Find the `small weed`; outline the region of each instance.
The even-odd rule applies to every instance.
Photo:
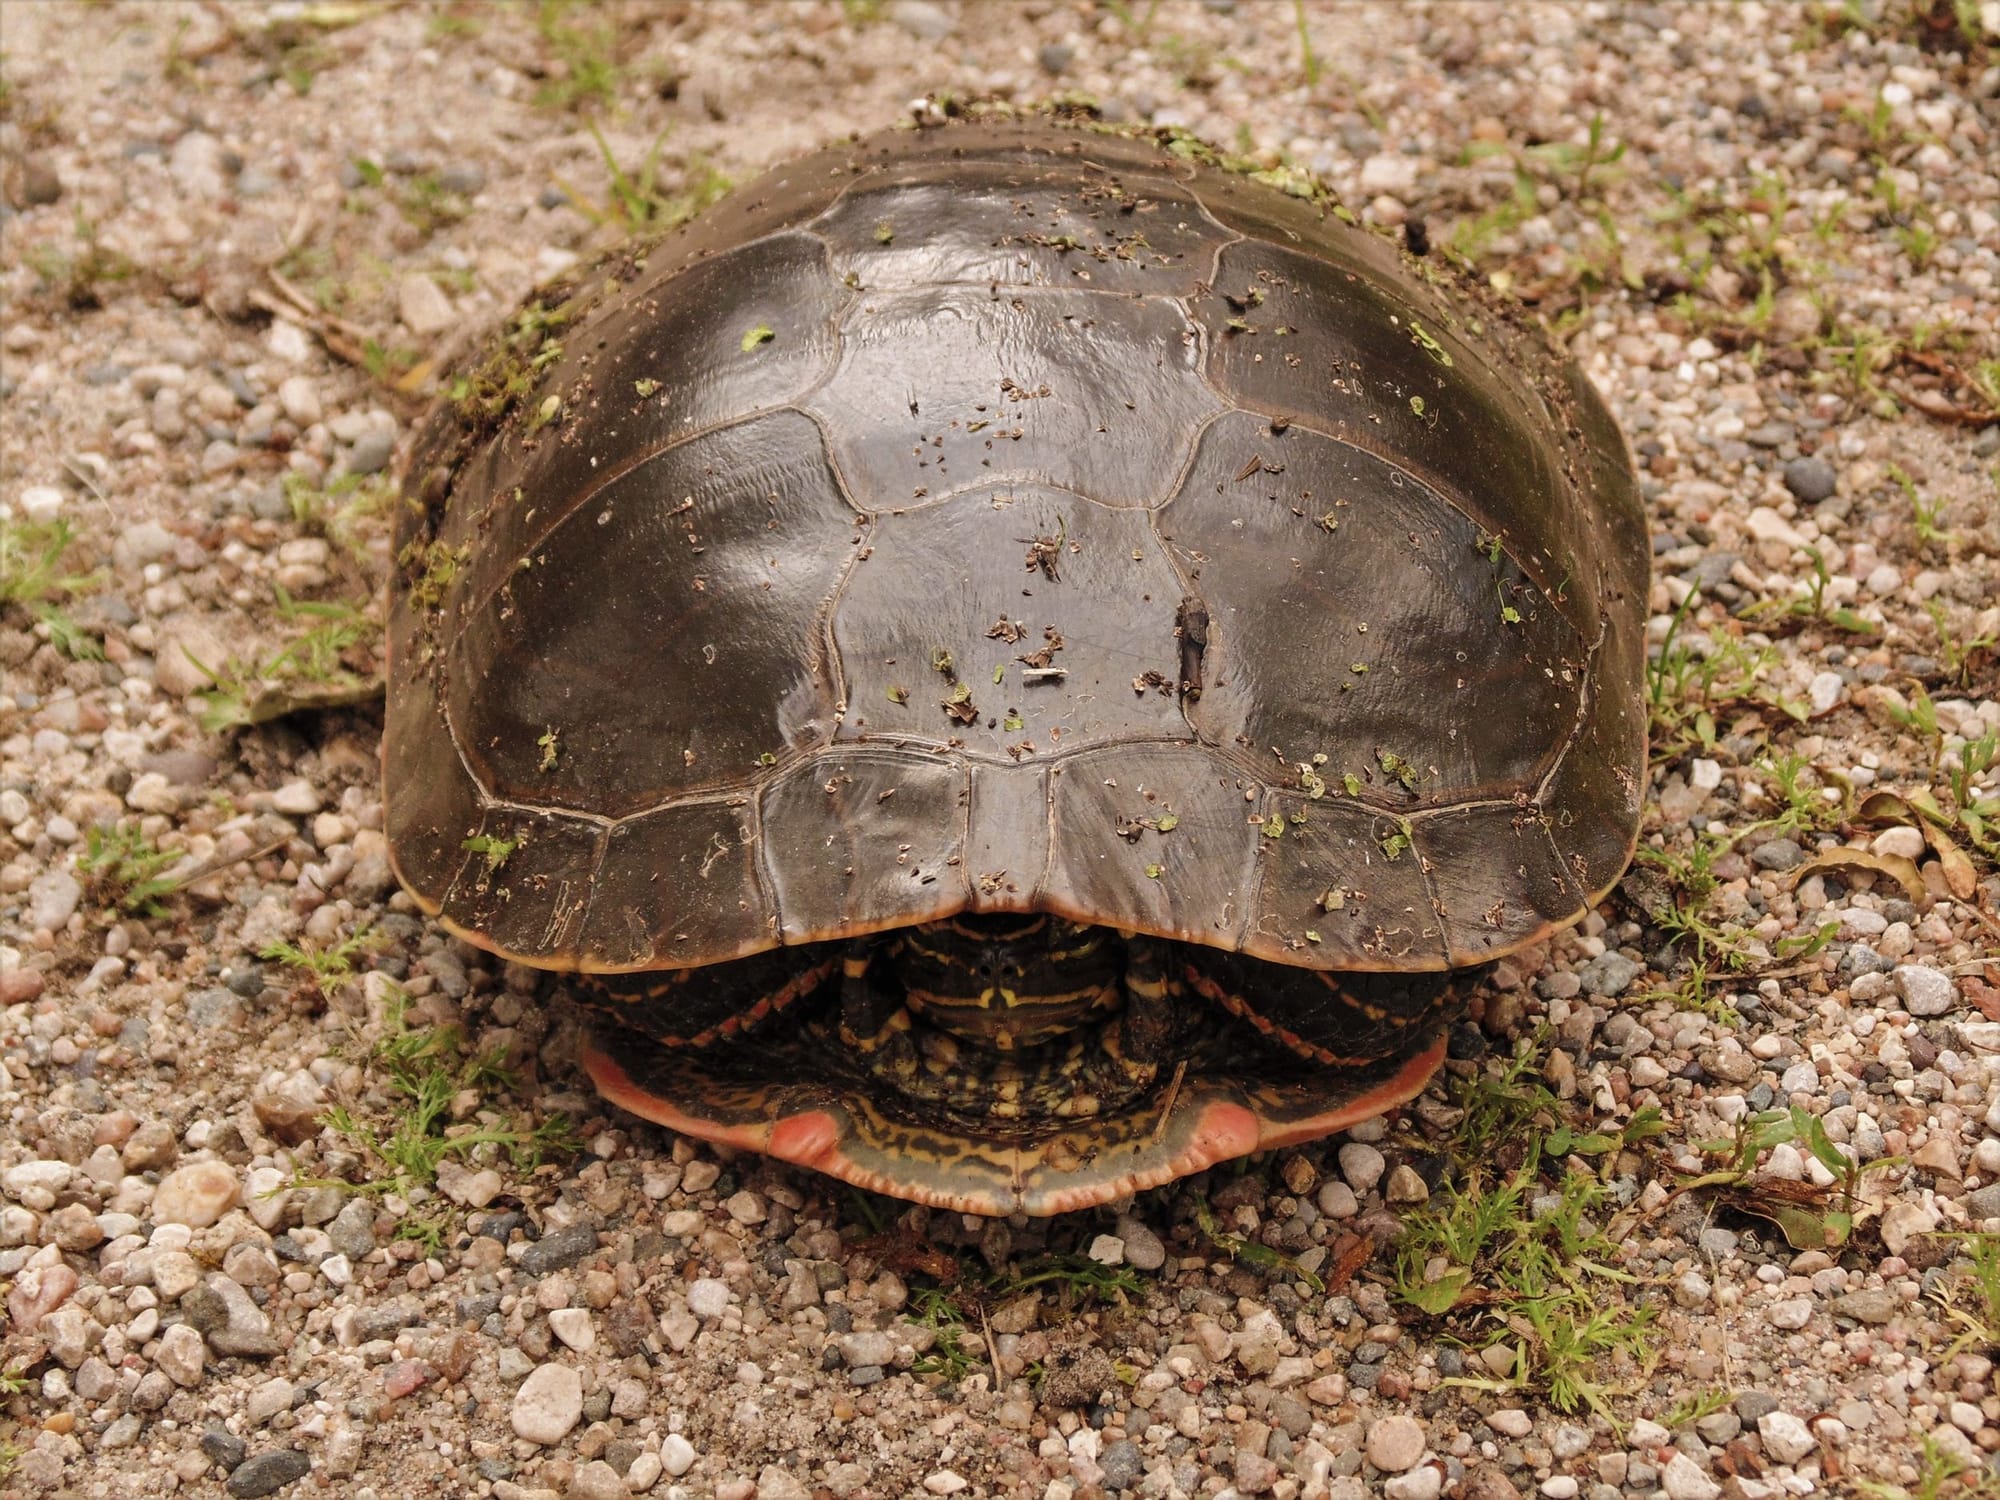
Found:
[[[1951,533],[1940,525],[1944,501],[1926,501],[1911,477],[1898,466],[1891,464],[1887,470],[1888,477],[1903,491],[1911,506],[1913,525],[1920,544],[1948,544],[1952,538]]]
[[[1925,602],[1925,608],[1933,623],[1938,639],[1938,657],[1945,676],[1962,686],[1970,687],[1972,683],[1973,661],[1980,653],[1990,651],[2000,642],[2000,633],[1990,632],[1967,639],[1958,638],[1950,628],[1943,603],[1935,598]]]
[[[326,947],[309,940],[298,945],[284,940],[273,941],[260,950],[259,957],[301,972],[305,982],[312,990],[323,996],[329,994],[334,983],[352,974],[356,957],[375,951],[379,940],[372,927],[364,927],[338,942]]]
[[[138,274],[138,267],[126,256],[101,244],[95,224],[79,212],[73,222],[73,234],[80,248],[72,253],[47,244],[31,251],[27,258],[44,286],[58,295],[65,305],[76,311],[95,310],[104,307],[106,286],[131,280]]]
[[[343,475],[323,487],[314,485],[305,475],[290,471],[283,479],[283,493],[298,527],[307,534],[321,536],[348,552],[358,564],[369,564],[369,538],[381,534],[395,486],[385,475]]]
[[[1294,0],[1294,14],[1301,58],[1302,75],[1308,88],[1316,87],[1319,81],[1321,70],[1311,42],[1304,0]]]
[[[967,1327],[965,1318],[948,1289],[930,1286],[911,1293],[916,1313],[909,1321],[934,1331],[936,1336],[931,1350],[914,1361],[910,1368],[917,1375],[939,1375],[948,1383],[957,1383],[983,1361],[978,1353],[965,1346]]]
[[[681,175],[682,188],[673,194],[661,190],[660,166],[666,131],[656,136],[638,166],[629,170],[620,164],[595,123],[589,127],[605,164],[608,178],[608,194],[602,203],[594,202],[560,177],[555,181],[577,209],[596,225],[612,224],[626,233],[640,228],[669,229],[687,221],[727,193],[733,180],[712,166],[701,152],[691,155]]]
[[[63,559],[76,537],[69,521],[59,518],[44,522],[0,516],[0,605],[18,604],[32,608],[90,588],[100,579],[98,573],[75,573],[64,570]]]
[[[76,866],[86,876],[86,890],[92,902],[113,906],[128,915],[156,918],[165,915],[162,899],[177,892],[180,883],[160,873],[180,859],[180,854],[159,849],[135,824],[121,823],[109,828],[93,825],[86,833],[86,849]]]
[[[1651,743],[1654,762],[1670,762],[1693,750],[1712,750],[1718,742],[1717,714],[1732,707],[1748,710],[1773,709],[1800,723],[1807,718],[1807,706],[1783,696],[1764,682],[1780,663],[1777,649],[1769,644],[1753,647],[1728,634],[1698,642],[1685,636],[1685,625],[1699,601],[1699,590],[1691,590],[1677,607],[1658,650],[1648,664],[1646,679],[1651,725]]]
[[[195,692],[200,725],[210,734],[257,724],[306,708],[336,707],[364,701],[380,691],[380,678],[363,674],[349,666],[350,655],[360,652],[380,630],[373,614],[346,603],[295,600],[282,586],[275,589],[280,619],[318,621],[266,658],[249,660],[232,657],[213,668],[189,653],[188,659],[209,681],[210,686]]]
[[[1248,1266],[1267,1276],[1281,1276],[1286,1280],[1300,1283],[1315,1293],[1323,1293],[1326,1285],[1316,1273],[1300,1265],[1291,1257],[1273,1248],[1225,1231],[1205,1198],[1197,1197],[1193,1203],[1196,1227],[1208,1242],[1237,1263]]]
[[[1119,1303],[1143,1296],[1143,1286],[1137,1274],[1126,1266],[1107,1266],[1079,1254],[1050,1255],[1033,1261],[999,1287],[998,1296],[1004,1300],[1047,1285],[1054,1288],[1065,1314],[1105,1302]]]
[[[331,1186],[362,1193],[402,1192],[433,1183],[440,1165],[488,1147],[506,1152],[517,1169],[529,1171],[551,1156],[575,1151],[580,1145],[566,1116],[554,1115],[525,1131],[478,1107],[479,1097],[490,1089],[513,1090],[517,1085],[497,1051],[467,1056],[460,1028],[451,1025],[418,1029],[407,1024],[407,996],[392,988],[385,1018],[385,1035],[370,1051],[371,1071],[377,1073],[393,1106],[385,1128],[377,1130],[344,1106],[329,1110],[324,1123],[346,1137],[382,1174],[360,1181],[297,1180],[293,1186]],[[478,1121],[459,1121],[477,1111]]]
[[[1743,612],[1746,618],[1768,615],[1782,620],[1793,619],[1819,621],[1853,634],[1870,635],[1878,633],[1880,627],[1843,606],[1829,604],[1825,594],[1832,577],[1818,548],[1808,547],[1806,551],[1812,563],[1812,576],[1803,583],[1804,592],[1780,599],[1758,601]]]
[[[1720,1388],[1714,1388],[1684,1397],[1658,1419],[1660,1425],[1671,1431],[1690,1426],[1728,1407],[1735,1399],[1736,1391]]]
[[[1605,1363],[1620,1360],[1636,1364],[1647,1354],[1652,1309],[1629,1306],[1621,1289],[1636,1279],[1615,1264],[1619,1252],[1596,1221],[1610,1208],[1609,1194],[1594,1175],[1561,1168],[1560,1159],[1581,1150],[1616,1151],[1658,1131],[1657,1118],[1635,1119],[1624,1133],[1602,1138],[1531,1128],[1554,1113],[1555,1100],[1534,1076],[1541,1047],[1528,1044],[1496,1072],[1473,1080],[1464,1089],[1465,1113],[1456,1136],[1476,1163],[1452,1194],[1437,1194],[1425,1208],[1407,1218],[1396,1253],[1395,1288],[1404,1301],[1428,1316],[1465,1318],[1464,1341],[1481,1350],[1504,1348],[1511,1357],[1498,1377],[1448,1381],[1492,1392],[1539,1392],[1564,1413],[1587,1407],[1611,1418]],[[1476,1145],[1526,1139],[1525,1158],[1511,1171],[1491,1167]]]
[[[1953,1236],[1964,1246],[1968,1267],[1949,1285],[1935,1294],[1951,1319],[1964,1328],[1956,1348],[1972,1347],[1990,1352],[2000,1348],[2000,1233],[1966,1233]]]
[[[1863,1165],[1842,1152],[1831,1139],[1821,1119],[1801,1107],[1750,1113],[1738,1120],[1733,1136],[1700,1143],[1699,1150],[1722,1161],[1717,1169],[1681,1183],[1680,1191],[1706,1187],[1721,1187],[1734,1208],[1774,1223],[1795,1250],[1835,1249],[1847,1243],[1854,1229],[1860,1180],[1867,1172],[1897,1165],[1901,1158],[1885,1158]],[[1754,1177],[1755,1163],[1775,1146],[1788,1143],[1800,1144],[1836,1180],[1836,1190],[1823,1190],[1805,1184]]]
[[[103,661],[105,656],[101,638],[86,629],[58,609],[44,605],[35,610],[36,619],[46,629],[50,642],[65,656],[74,661]]]
[[[571,23],[573,14],[593,10],[572,0],[541,0],[535,27],[552,54],[557,67],[537,91],[534,102],[539,106],[574,110],[586,104],[613,105],[621,71],[615,59],[616,37],[611,25],[584,26]]]
[[[1929,1433],[1922,1433],[1916,1465],[1917,1474],[1913,1488],[1881,1481],[1863,1480],[1858,1483],[1858,1492],[1875,1500],[1952,1500],[1957,1497],[1973,1500],[1977,1497],[1991,1497],[1991,1488],[1980,1483],[1978,1467],[1941,1446]]]

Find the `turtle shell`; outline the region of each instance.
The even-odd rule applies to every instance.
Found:
[[[1007,119],[882,132],[778,168],[662,240],[639,243],[530,303],[424,429],[409,465],[391,606],[386,825],[397,872],[423,909],[477,945],[533,966],[607,974],[683,969],[974,913],[1036,912],[1320,971],[1419,971],[1470,967],[1521,948],[1578,917],[1623,871],[1637,830],[1645,752],[1641,690],[1648,542],[1624,443],[1590,383],[1514,311],[1453,270],[1361,226],[1310,184],[1238,170],[1187,138]]]

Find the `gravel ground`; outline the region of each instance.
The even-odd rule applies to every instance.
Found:
[[[0,1286],[0,1492],[25,1495],[805,1495],[1703,1497],[2000,1491],[2000,887],[1982,814],[2000,698],[2000,363],[2000,7],[1307,6],[1246,3],[500,6],[16,4],[0,37],[0,493],[9,571],[0,638]],[[1655,524],[1656,756],[1642,864],[1586,925],[1505,964],[1437,1088],[1391,1122],[1090,1215],[1010,1225],[910,1211],[756,1159],[728,1159],[601,1108],[570,1061],[575,1030],[541,984],[424,927],[386,869],[369,682],[385,557],[384,478],[442,369],[519,300],[619,228],[944,90],[1023,99],[1076,90],[1122,120],[1182,125],[1258,159],[1307,166],[1378,224],[1412,217],[1549,321],[1612,401],[1637,451]],[[1475,1254],[1438,1237],[1460,1204],[1508,1207],[1515,1227]],[[1551,1224],[1575,1231],[1547,1287],[1528,1284]],[[227,728],[293,701],[314,712]]]

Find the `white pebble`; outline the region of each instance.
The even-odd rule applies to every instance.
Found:
[[[566,1346],[580,1353],[586,1353],[595,1346],[595,1324],[588,1310],[579,1308],[558,1308],[549,1312],[548,1321],[551,1332]]]
[[[547,1446],[560,1442],[576,1424],[582,1414],[583,1395],[581,1377],[574,1368],[551,1363],[539,1366],[529,1375],[517,1392],[511,1411],[511,1423],[517,1435],[527,1441]]]
[[[706,1319],[720,1318],[729,1304],[730,1295],[727,1283],[713,1278],[699,1278],[690,1284],[686,1295],[689,1309],[695,1316]]]
[[[1758,1430],[1765,1453],[1781,1464],[1795,1464],[1817,1446],[1804,1421],[1789,1412],[1777,1410],[1763,1414],[1758,1420]]]
[[[694,1466],[697,1455],[690,1441],[683,1435],[675,1433],[669,1435],[662,1443],[661,1458],[666,1474],[673,1478],[681,1478]]]

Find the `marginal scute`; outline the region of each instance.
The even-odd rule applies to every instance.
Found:
[[[757,872],[758,827],[753,809],[732,800],[682,804],[613,824],[591,889],[580,942],[581,969],[608,972],[677,967],[743,956],[776,945],[775,923]]]
[[[1441,969],[1448,960],[1425,872],[1412,844],[1410,819],[1341,796],[1311,797],[1288,794],[1274,799],[1261,826],[1264,842],[1253,920],[1242,948],[1253,956],[1317,968],[1372,971]]]
[[[1143,743],[1110,747],[1064,760],[1053,775],[1053,825],[1058,832],[1044,888],[1047,907],[1083,922],[1106,922],[1148,933],[1218,946],[1237,945],[1248,919],[1254,879],[1258,828],[1249,821],[1262,788],[1198,746]]]
[[[1438,885],[1439,918],[1450,960],[1456,966],[1470,966],[1520,947],[1555,917],[1582,915],[1588,895],[1562,862],[1545,815],[1533,804],[1487,803],[1438,810],[1413,821],[1414,853],[1432,868],[1449,874]]]
[[[462,842],[476,833],[482,817],[479,790],[452,746],[451,735],[430,672],[409,670],[389,699],[385,729],[385,769],[394,794],[386,798],[384,824],[389,850],[398,876],[430,911],[438,910],[467,856]],[[398,610],[391,623],[392,642],[398,633],[414,643],[414,623],[407,609]]]
[[[525,962],[565,964],[576,952],[607,833],[600,822],[501,804],[486,808],[475,833],[461,844],[459,873],[442,901],[441,917],[458,931],[474,933],[497,950]]]
[[[762,793],[760,855],[775,902],[783,941],[790,943],[907,925],[960,910],[965,898],[962,862],[966,771],[921,751],[851,746],[818,755],[775,779]]]
[[[1569,865],[1576,884],[1595,898],[1605,892],[1625,868],[1635,842],[1644,783],[1645,719],[1638,698],[1615,695],[1596,700],[1584,719],[1580,736],[1566,751],[1544,794],[1556,843]],[[1609,675],[1601,664],[1597,680],[1602,684]]]
[[[1016,765],[981,764],[972,768],[963,873],[970,887],[971,911],[1033,911],[1043,888],[1052,848],[1050,766],[1031,759]]]

